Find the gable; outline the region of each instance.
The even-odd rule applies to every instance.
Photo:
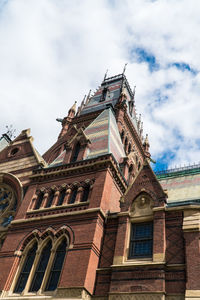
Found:
[[[163,206],[165,203],[166,199],[166,195],[163,190],[160,184],[150,166],[148,162],[146,160],[146,162],[141,169],[137,175],[133,182],[129,187],[124,195],[121,199],[121,207],[122,211],[130,211],[134,200],[135,199],[142,193],[145,193],[150,196],[153,201],[153,206]]]

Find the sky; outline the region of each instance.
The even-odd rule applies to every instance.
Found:
[[[125,63],[127,63],[126,76],[132,88],[136,85],[135,103],[138,115],[141,113],[144,124],[144,134],[148,133],[152,158],[157,162],[154,168],[159,169],[171,168],[200,162],[200,137],[199,133],[200,117],[200,17],[200,0],[192,0],[73,0],[0,0],[0,110],[1,114],[0,133],[6,132],[6,125],[12,125],[17,136],[23,129],[31,128],[31,134],[34,138],[34,146],[42,155],[55,142],[61,129],[61,125],[55,118],[64,118],[75,101],[80,104],[84,96],[91,88],[93,92],[101,83],[105,73],[108,68],[108,77],[122,73]]]

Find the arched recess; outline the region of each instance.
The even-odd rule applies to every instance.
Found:
[[[152,209],[154,205],[152,197],[149,193],[142,191],[135,197],[130,208],[130,216],[133,217],[140,217],[151,216],[153,215],[153,211]]]
[[[18,178],[12,174],[8,173],[0,173],[0,249],[4,240],[9,226],[11,222],[14,218],[23,198],[23,192],[22,185]]]

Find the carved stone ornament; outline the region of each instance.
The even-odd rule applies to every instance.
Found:
[[[143,193],[137,197],[133,202],[131,209],[131,216],[135,217],[144,216],[152,215],[153,214],[152,210],[153,206],[153,202],[152,200],[147,194]]]

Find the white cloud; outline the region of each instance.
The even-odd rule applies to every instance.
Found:
[[[131,86],[137,85],[136,92],[136,104],[138,112],[142,112],[145,131],[149,133],[152,155],[156,160],[166,151],[175,151],[175,156],[171,164],[192,162],[200,160],[198,129],[200,116],[199,101],[200,90],[199,86],[200,55],[199,57],[200,41],[198,36],[200,5],[198,0],[165,0],[161,1],[133,0],[114,1],[108,0],[76,0],[72,1],[66,0],[55,1],[51,0],[12,0],[3,5],[4,1],[0,1],[0,104],[1,118],[0,131],[4,132],[6,124],[13,124],[18,133],[25,128],[30,127],[35,140],[35,145],[42,154],[56,141],[61,126],[54,120],[58,117],[64,117],[76,99],[79,103],[90,88],[95,89],[102,81],[106,68],[110,69],[108,75],[115,75],[122,71],[124,63],[128,62],[126,74]],[[147,62],[138,62],[131,51],[138,48],[142,49],[154,56],[160,68],[151,73]],[[196,73],[173,66],[174,62],[183,63],[190,66]]]

